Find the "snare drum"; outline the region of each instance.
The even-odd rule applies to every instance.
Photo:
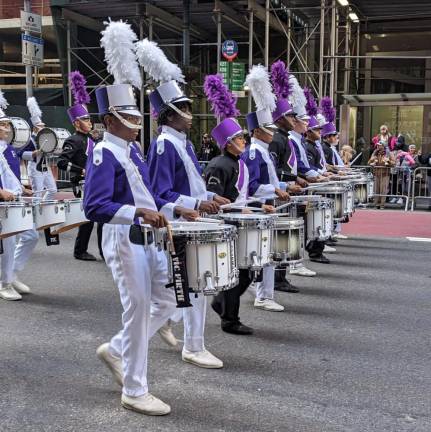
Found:
[[[64,200],[65,214],[65,222],[57,226],[52,230],[52,234],[56,235],[66,231],[70,230],[90,221],[85,217],[82,199],[71,199],[69,200]]]
[[[38,133],[36,137],[36,145],[40,151],[44,153],[51,154],[60,154],[62,150],[65,140],[72,135],[67,129],[59,128],[55,128],[43,127]]]
[[[16,117],[10,117],[11,122],[11,126],[10,131],[6,139],[7,143],[12,145],[15,149],[21,149],[25,147],[28,143],[30,139],[31,135],[31,129],[27,121],[22,118]]]
[[[272,230],[274,223],[274,218],[267,215],[235,213],[220,214],[220,216],[226,224],[237,226],[238,234],[238,268],[245,269],[258,270],[272,263]]]
[[[273,256],[274,260],[280,263],[281,265],[292,264],[300,262],[304,259],[304,220],[297,218],[292,218],[284,216],[274,218],[273,237],[274,253]]]
[[[301,206],[305,208],[305,215],[307,227],[307,242],[315,240],[325,241],[332,235],[334,216],[334,201],[331,199],[316,195],[314,196],[309,196],[295,197],[294,203],[295,208]],[[294,215],[298,216],[298,211],[296,211]]]
[[[367,175],[364,175],[360,177],[360,178],[353,181],[354,192],[354,196],[355,202],[356,205],[361,204],[363,205],[368,204],[369,188],[369,179]]]
[[[199,292],[205,295],[212,295],[218,292],[230,289],[238,284],[238,275],[236,255],[236,242],[237,236],[235,227],[229,225],[210,223],[182,222],[172,222],[172,230],[174,238],[179,236],[187,239],[186,252],[186,260],[187,274],[189,286],[194,292]]]
[[[348,209],[347,204],[347,188],[343,185],[327,185],[320,188],[313,190],[313,193],[316,193],[330,199],[334,200],[334,210],[333,219],[336,223],[342,221],[345,217],[346,213]]]
[[[0,239],[6,238],[27,230],[33,229],[33,211],[31,203],[19,202],[2,202],[0,205]]]
[[[65,205],[63,201],[50,200],[46,200],[34,204],[34,212],[35,228],[38,230],[42,230],[50,227],[56,225],[62,224],[66,221],[65,209]]]

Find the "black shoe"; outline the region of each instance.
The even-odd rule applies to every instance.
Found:
[[[224,324],[223,323],[221,327],[224,332],[232,334],[243,335],[251,335],[253,334],[253,330],[252,328],[245,325],[240,322],[233,322],[235,323]]]
[[[323,254],[315,257],[309,257],[310,261],[319,263],[330,264],[330,260],[325,256]]]
[[[298,293],[299,291],[299,289],[291,284],[287,281],[282,281],[280,282],[275,282],[274,285],[274,290],[276,291],[292,293]]]
[[[220,303],[213,301],[212,303],[211,301],[211,306],[214,311],[220,316],[222,312]]]
[[[89,253],[87,252],[85,252],[81,254],[76,254],[74,255],[75,259],[86,261],[97,261],[96,257]]]
[[[329,246],[333,247],[337,246],[337,241],[334,239],[329,239],[325,241],[325,244]]]

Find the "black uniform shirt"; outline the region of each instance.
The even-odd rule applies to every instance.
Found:
[[[307,140],[306,143],[306,148],[307,158],[310,165],[312,167],[316,168],[320,170],[324,168],[321,163],[321,155],[318,149],[313,141]]]
[[[239,157],[227,152],[223,153],[225,154],[213,158],[204,171],[204,175],[208,191],[213,192],[234,202],[239,195],[236,185],[238,180],[239,170]]]
[[[269,153],[273,156],[276,167],[277,175],[280,181],[288,182],[289,181],[296,181],[297,176],[291,172],[291,169],[288,164],[288,161],[291,155],[291,149],[288,143],[289,138],[288,133],[278,128],[278,131],[274,134],[272,142],[269,145]]]
[[[333,153],[330,145],[323,140],[322,139],[321,143],[324,154],[325,155],[326,163],[332,165],[333,163]]]
[[[57,166],[61,169],[71,173],[71,182],[76,185],[83,179],[82,172],[85,168],[87,159],[87,148],[89,135],[86,135],[80,132],[77,132],[65,140],[62,151],[58,159]]]

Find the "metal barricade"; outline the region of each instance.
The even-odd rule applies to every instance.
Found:
[[[411,211],[415,210],[417,200],[421,200],[428,201],[428,206],[431,206],[431,168],[427,167],[419,167],[414,170],[412,177],[411,202]]]
[[[395,205],[393,204],[404,206],[404,210],[407,211],[408,209],[410,197],[412,180],[412,172],[409,168],[403,167],[372,167],[371,166],[374,180],[374,189],[373,196],[375,205],[383,207],[386,205],[386,201],[389,197],[389,204]]]

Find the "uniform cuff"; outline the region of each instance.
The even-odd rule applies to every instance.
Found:
[[[180,195],[174,204],[178,206],[181,206],[190,209],[195,209],[195,208],[197,201],[196,199],[186,195]]]
[[[174,203],[168,203],[161,207],[159,211],[166,216],[167,219],[172,221],[173,220],[175,219],[175,215],[174,211],[176,206]]]
[[[118,210],[110,221],[111,222],[108,223],[113,224],[132,225],[134,222],[136,210],[136,206],[126,205],[122,205]]]

